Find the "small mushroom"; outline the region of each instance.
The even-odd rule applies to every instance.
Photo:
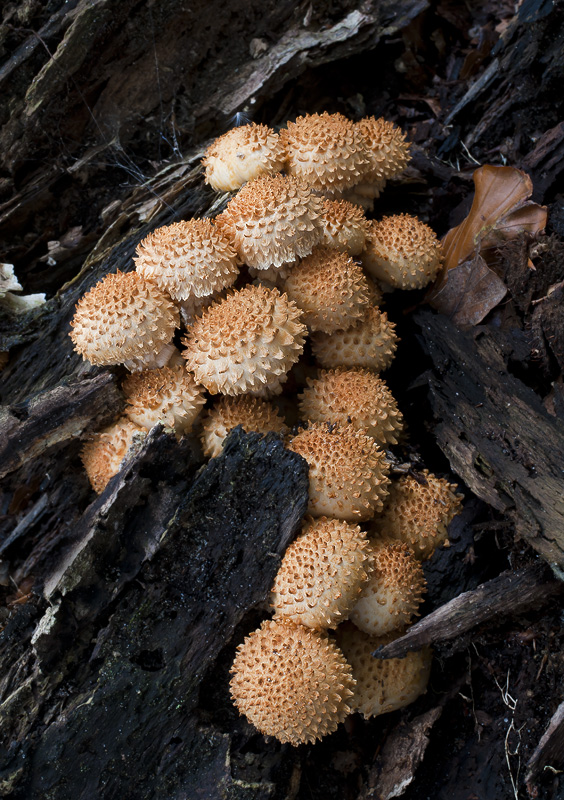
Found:
[[[93,435],[90,441],[85,444],[81,453],[81,459],[92,487],[98,494],[102,493],[111,478],[117,474],[131,446],[136,435],[142,438],[146,435],[146,431],[127,418],[121,417],[116,423]]]
[[[310,484],[308,513],[315,517],[328,516],[344,520],[357,521],[370,519],[383,508],[383,500],[387,496],[389,481],[388,475],[389,467],[384,454],[371,437],[348,424],[343,426],[311,423],[308,428],[299,432],[288,444],[288,448],[302,456],[309,463],[309,480]]]
[[[402,172],[410,161],[409,144],[406,140],[406,135],[399,127],[383,118],[367,117],[354,124],[355,128],[361,135],[365,145],[365,152],[368,163],[361,180],[354,188],[353,192],[368,199],[374,199],[378,197],[388,179],[395,177]]]
[[[286,431],[284,420],[278,413],[273,404],[263,399],[247,395],[242,395],[238,397],[220,397],[210,410],[206,414],[202,423],[202,443],[204,454],[208,457],[217,457],[221,452],[223,443],[230,430],[241,425],[246,432],[254,431],[266,434],[271,431],[281,433]]]
[[[322,219],[324,231],[324,236],[322,244],[347,252],[351,256],[359,255],[364,249],[368,222],[361,208],[346,200],[324,199],[323,204],[323,215]]]
[[[311,743],[334,731],[350,712],[348,704],[354,685],[350,668],[338,647],[325,634],[288,621],[269,620],[264,622],[260,628],[248,636],[238,648],[231,671],[233,675],[230,686],[234,704],[261,733],[296,746],[302,743]]]
[[[277,617],[287,618],[311,628],[322,629],[335,627],[341,620],[345,619],[357,600],[362,586],[368,577],[366,552],[368,541],[359,526],[340,520],[323,517],[306,520],[301,533],[287,549],[276,577],[271,596],[271,603]]]
[[[202,163],[205,168],[205,179],[216,191],[235,191],[245,183],[264,174],[275,174],[283,169],[284,153],[278,134],[266,125],[251,123],[230,130],[215,140],[207,149]]]

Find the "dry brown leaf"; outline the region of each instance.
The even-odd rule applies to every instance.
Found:
[[[497,306],[507,293],[507,288],[502,280],[488,267],[482,255],[476,255],[451,269],[448,274],[448,279],[437,292],[433,299],[432,305],[442,313],[448,316],[459,326],[471,326],[479,324],[491,310]]]

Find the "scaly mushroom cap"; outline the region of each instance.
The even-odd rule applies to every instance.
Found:
[[[209,219],[192,219],[156,229],[137,245],[136,269],[143,277],[156,283],[162,291],[167,292],[173,300],[182,301],[194,296],[199,297],[209,295],[233,284],[239,272],[239,260],[236,252],[225,234],[217,230]]]
[[[367,117],[354,124],[355,128],[361,135],[365,143],[365,153],[368,160],[368,164],[362,179],[362,184],[383,184],[386,180],[396,176],[402,172],[410,161],[409,143],[405,141],[406,135],[399,127],[383,118]],[[357,186],[354,191],[358,191]]]
[[[277,133],[265,125],[252,123],[230,130],[215,140],[207,149],[202,163],[205,168],[205,179],[216,191],[235,191],[245,183],[264,174],[272,174],[282,171],[284,162],[284,152]]]
[[[367,635],[349,622],[341,625],[336,633],[336,640],[352,670],[353,676],[356,681],[352,703],[354,711],[360,712],[366,719],[405,707],[413,702],[426,691],[431,669],[432,655],[431,648],[426,647],[418,651],[408,653],[404,658],[380,659],[372,655],[377,648],[397,639],[406,631],[402,630],[379,637]]]
[[[98,494],[102,493],[110,479],[117,474],[133,440],[135,433],[145,437],[146,431],[127,418],[123,417],[114,424],[95,434],[84,446],[81,452],[81,459],[92,487]]]
[[[170,342],[179,323],[179,312],[169,298],[158,287],[135,272],[125,273],[119,271],[115,274],[109,274],[81,298],[77,304],[70,335],[76,351],[92,364],[101,365],[125,364],[130,368],[142,369],[144,364],[164,365],[158,363],[159,355]]]
[[[403,425],[403,417],[385,381],[366,369],[357,369],[338,368],[333,370],[321,370],[317,379],[307,378],[308,386],[299,397],[299,407],[302,418],[317,422],[335,422],[345,425],[348,421],[358,430],[362,430],[372,436],[379,445],[396,444]]]
[[[406,289],[415,289],[424,287],[435,278],[440,269],[442,261],[441,245],[432,229],[415,217],[407,214],[400,214],[385,217],[380,221],[373,220],[369,223],[365,249],[362,255],[362,263],[371,275],[395,288]]]
[[[159,423],[175,429],[177,435],[189,432],[205,401],[202,387],[197,385],[192,374],[187,371],[185,365],[172,367],[166,366],[159,369],[147,370],[133,374],[126,379],[122,386],[127,403],[125,414],[136,424],[148,430]]]
[[[373,571],[368,581],[363,587],[360,597],[350,615],[350,619],[361,630],[372,635],[380,636],[409,624],[416,614],[422,599],[422,594],[426,589],[426,583],[420,562],[416,559],[410,547],[403,543],[380,543],[372,541],[369,550],[372,560]]]
[[[217,457],[221,452],[223,443],[230,430],[241,424],[246,432],[256,431],[265,434],[271,431],[281,433],[286,432],[286,426],[283,419],[272,404],[259,398],[247,395],[234,398],[230,397],[221,397],[207,413],[202,424],[203,431],[201,437],[204,454],[208,457]]]
[[[287,621],[267,620],[239,646],[231,671],[233,675],[230,686],[235,706],[262,734],[275,737],[281,742],[296,745],[317,740],[334,731],[350,712],[348,704],[354,685],[350,668],[337,646],[324,634]]]
[[[384,454],[371,437],[355,429],[352,425],[336,426],[313,423],[305,430],[301,430],[289,443],[288,448],[302,456],[309,463],[309,499],[308,512],[316,517],[327,516],[344,520],[357,521],[370,519],[383,508],[383,499],[387,496],[389,481],[388,475],[389,467]]]
[[[335,627],[341,620],[346,618],[358,598],[362,586],[368,578],[366,552],[368,540],[358,526],[341,520],[322,517],[315,520],[306,520],[301,534],[287,549],[273,586],[271,600],[276,617],[288,618],[307,627],[318,629]]]
[[[240,257],[247,265],[260,269],[278,267],[310,253],[313,247],[321,241],[323,230],[321,219],[323,210],[322,199],[313,194],[311,190],[294,178],[276,175],[260,177],[246,184],[228,204],[226,209],[216,219],[216,225],[229,236]]]
[[[362,209],[350,202],[339,200],[323,199],[323,214],[322,221],[324,232],[323,245],[345,251],[351,256],[358,255],[364,250],[367,226],[367,220]]]
[[[372,370],[377,373],[388,368],[394,357],[398,341],[395,331],[395,324],[389,321],[386,313],[376,307],[368,305],[362,318],[354,325],[346,330],[337,331],[331,335],[321,332],[314,333],[311,338],[313,354],[320,365],[325,368],[344,367],[360,367]]]
[[[213,394],[219,393],[233,395],[247,393],[256,394],[268,389],[277,390],[293,363],[297,361],[303,350],[306,328],[299,320],[301,311],[287,297],[275,288],[248,285],[239,291],[235,291],[224,300],[211,306],[193,324],[182,341],[186,348],[183,353],[189,369],[194,373],[197,382]]]
[[[280,138],[286,153],[285,169],[289,174],[297,177],[314,190],[333,194],[354,185],[362,176],[367,166],[367,158],[364,152],[364,144],[362,136],[353,123],[341,114],[329,114],[325,112],[296,118],[296,122],[287,122],[287,128],[280,131]]]
[[[386,501],[382,515],[374,522],[373,533],[389,539],[398,540],[411,546],[417,558],[423,560],[430,558],[438,546],[449,543],[447,527],[455,515],[461,511],[462,495],[456,492],[457,486],[424,470],[422,479],[418,480],[409,474],[392,483],[389,496]]]
[[[368,293],[368,285],[361,267],[352,260],[347,254],[331,248],[323,247],[316,247],[311,254],[298,263],[291,271],[284,283],[285,290],[289,296],[303,312],[303,320],[312,331],[321,331],[328,333],[349,327],[363,315],[367,303]]]

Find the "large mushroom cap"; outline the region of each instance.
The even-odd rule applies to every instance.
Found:
[[[340,192],[358,182],[366,168],[367,163],[362,136],[353,123],[341,114],[331,114],[325,113],[298,117],[295,122],[288,122],[287,129],[281,131],[280,137],[286,153],[285,168],[290,175],[294,175],[317,191],[332,193]]]
[[[361,120],[355,124],[355,129],[359,131],[365,144],[365,152],[368,162],[365,173],[362,178],[362,183],[383,184],[386,180],[396,176],[404,170],[410,159],[409,144],[406,140],[406,135],[399,127],[383,118],[376,118],[372,116]]]
[[[271,600],[276,616],[287,618],[311,628],[332,628],[346,617],[358,598],[362,586],[368,577],[366,560],[367,538],[357,525],[340,520],[323,517],[315,520],[307,520],[300,535],[287,549],[273,586]]]
[[[125,364],[132,368],[143,368],[143,364],[158,365],[158,356],[170,342],[179,323],[179,312],[166,294],[151,282],[147,281],[137,272],[124,273],[119,272],[108,275],[81,298],[77,304],[70,335],[76,351],[93,364],[100,365]]]
[[[235,291],[224,300],[211,306],[193,324],[182,341],[186,348],[183,354],[197,381],[213,394],[219,393],[233,395],[246,393],[259,394],[266,389],[277,390],[293,363],[297,361],[303,350],[306,328],[300,321],[300,311],[287,297],[275,288],[248,285],[239,291]]]
[[[448,532],[447,527],[455,515],[460,512],[462,496],[456,492],[457,486],[424,470],[419,479],[407,474],[391,484],[389,496],[386,500],[382,515],[374,521],[373,532],[386,538],[404,542],[413,548],[416,557],[422,560],[430,558],[436,548],[447,541]]]
[[[368,222],[362,209],[358,206],[344,200],[335,200],[326,198],[323,202],[323,215],[322,220],[324,232],[322,244],[344,251],[352,255],[359,255],[364,249]]]
[[[161,423],[175,429],[178,434],[189,432],[205,401],[202,387],[197,385],[192,374],[188,372],[184,364],[172,367],[166,366],[162,368],[134,373],[127,378],[122,387],[128,404],[124,413],[135,423],[148,430],[157,424]]]
[[[286,426],[284,420],[279,414],[273,404],[260,398],[247,395],[236,397],[220,397],[214,405],[207,413],[202,424],[202,442],[204,454],[208,457],[217,457],[221,452],[223,443],[230,430],[241,424],[246,432],[258,432],[266,434],[271,431],[281,433],[286,432]]]
[[[238,189],[245,183],[261,175],[277,173],[282,170],[284,161],[284,152],[277,133],[265,125],[250,123],[230,130],[215,140],[206,151],[203,161],[206,182],[218,191],[233,191]]]
[[[400,709],[410,704],[426,691],[431,668],[432,652],[429,647],[413,652],[400,659],[380,659],[373,656],[375,650],[399,637],[404,631],[396,631],[381,637],[371,636],[361,631],[349,622],[340,626],[336,634],[337,642],[352,669],[353,676],[356,682],[352,701],[353,709],[368,718]]]
[[[229,203],[226,209],[216,219],[216,224],[228,234],[240,257],[247,265],[260,269],[266,269],[272,266],[277,267],[309,254],[314,246],[319,243],[323,235],[321,219],[323,208],[322,199],[313,194],[310,189],[294,178],[277,175],[271,177],[263,176],[247,183]]]
[[[385,381],[366,369],[357,369],[338,368],[333,370],[321,370],[317,379],[307,378],[308,386],[299,397],[302,418],[317,422],[334,422],[345,424],[349,421],[356,429],[366,431],[379,445],[396,444],[403,425],[403,417]]]
[[[303,312],[303,320],[310,330],[330,333],[350,326],[363,315],[368,300],[368,285],[361,267],[347,254],[328,247],[316,247],[311,254],[298,263],[291,271],[283,285],[289,296]]]
[[[422,594],[426,588],[426,583],[421,565],[408,545],[399,542],[381,543],[372,541],[369,550],[372,560],[373,571],[363,588],[360,597],[350,615],[351,621],[363,631],[369,634],[379,636],[409,624],[416,613],[422,600]]]
[[[236,707],[262,733],[293,745],[315,741],[334,731],[350,712],[348,704],[354,684],[349,666],[337,646],[323,634],[293,623],[272,620],[265,622],[238,647],[232,669],[231,692]]]
[[[389,468],[384,454],[371,437],[349,425],[337,426],[315,423],[311,423],[306,430],[302,430],[289,443],[288,448],[302,456],[309,463],[309,477],[310,487],[308,512],[314,516],[328,516],[343,520],[356,521],[369,519],[382,509],[384,499],[388,492],[389,479],[388,474]]]
[[[366,246],[362,256],[362,263],[371,275],[395,288],[406,289],[416,289],[424,287],[435,278],[441,268],[442,254],[440,242],[432,229],[415,217],[407,214],[400,214],[385,217],[380,221],[373,220],[368,227]]]
[[[209,295],[233,284],[239,272],[239,259],[227,236],[216,228],[209,219],[193,219],[175,223],[155,230],[139,243],[135,260],[137,272],[145,278],[153,281],[174,300],[183,301],[193,296],[198,297]]]
[[[81,459],[93,489],[99,494],[103,491],[112,477],[117,474],[126,455],[133,441],[134,435],[145,436],[146,431],[127,418],[121,418],[117,422],[92,436],[91,440],[86,443],[81,452]]]

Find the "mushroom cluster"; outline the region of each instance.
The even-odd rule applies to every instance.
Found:
[[[205,455],[216,458],[230,429],[241,424],[245,431],[280,432],[290,450],[301,455],[309,465],[310,490],[308,514],[301,533],[285,553],[270,596],[274,616],[240,644],[232,669],[231,694],[238,709],[264,734],[295,745],[330,734],[352,710],[369,716],[404,706],[424,691],[431,661],[429,652],[413,655],[393,668],[367,656],[384,637],[396,637],[416,616],[425,585],[420,561],[446,540],[446,527],[461,505],[455,487],[427,472],[413,479],[418,486],[429,486],[428,498],[418,495],[409,479],[393,480],[386,450],[403,437],[403,417],[381,373],[391,364],[397,346],[395,327],[381,308],[383,289],[420,288],[433,280],[441,265],[440,244],[431,229],[415,217],[402,214],[369,221],[365,215],[390,179],[400,174],[410,159],[404,132],[384,119],[368,118],[355,123],[338,113],[301,116],[279,132],[252,123],[229,131],[209,146],[204,161],[207,182],[217,191],[236,192],[216,219],[182,221],[155,230],[138,245],[134,272],[109,275],[78,301],[71,334],[76,350],[95,365],[124,365],[133,373],[122,383],[127,405],[124,416],[85,445],[82,458],[95,491],[101,492],[120,467],[132,443],[159,422],[183,436],[198,426]],[[300,379],[287,382],[289,370],[300,360],[308,334],[318,373],[304,381],[296,401],[299,424],[290,434],[276,397]],[[421,531],[414,521],[422,508],[430,513]]]

